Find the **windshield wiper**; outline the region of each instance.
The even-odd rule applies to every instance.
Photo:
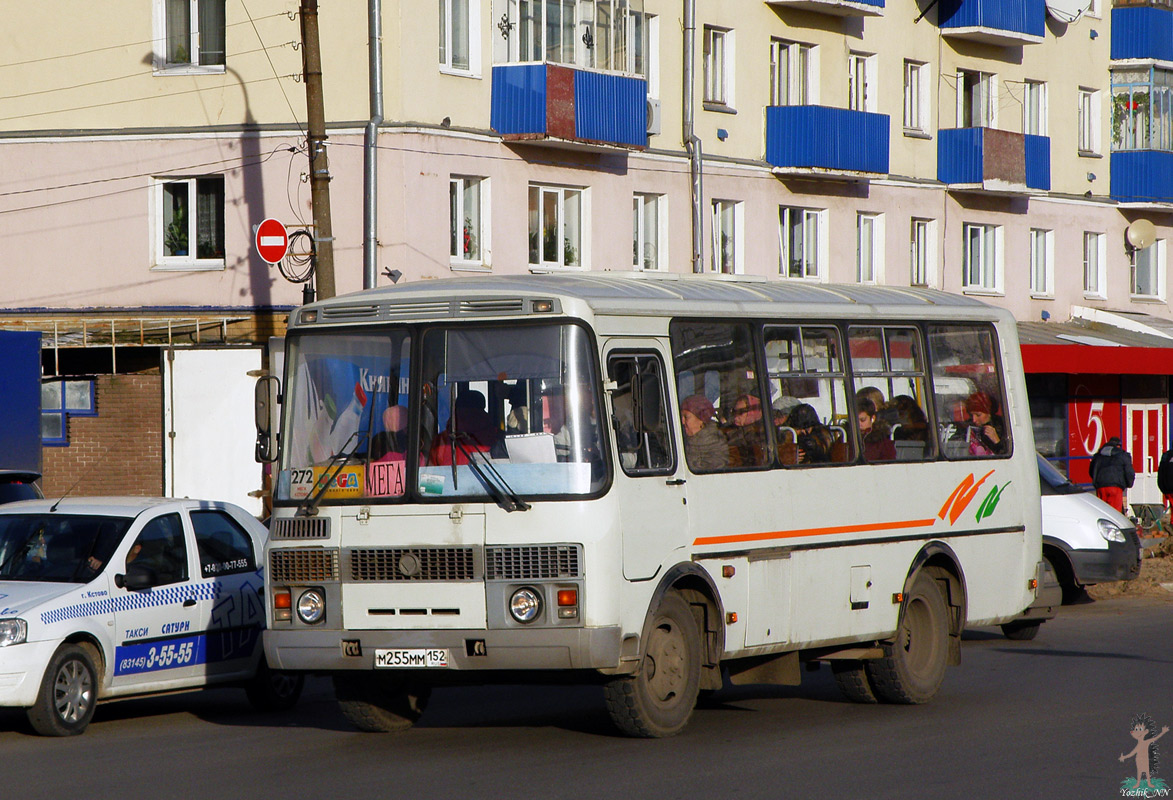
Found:
[[[495,468],[490,460],[478,448],[468,448],[463,441],[470,436],[464,432],[458,432],[451,435],[451,440],[464,456],[470,468],[486,488],[497,505],[508,512],[529,510],[531,505],[522,500]],[[483,461],[483,468],[477,461],[478,455]],[[489,479],[491,473],[493,480]]]
[[[317,483],[314,490],[298,507],[295,516],[310,516],[316,513],[318,503],[331,483],[344,466],[354,454],[361,443],[357,429],[346,441],[338,453],[332,456],[324,470],[321,478]]]

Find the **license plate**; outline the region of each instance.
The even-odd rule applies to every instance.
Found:
[[[377,668],[445,668],[449,666],[449,652],[445,649],[424,649],[376,649],[374,665]]]

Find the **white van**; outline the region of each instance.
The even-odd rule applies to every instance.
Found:
[[[1064,603],[1069,603],[1080,596],[1085,586],[1099,583],[1135,579],[1140,573],[1140,543],[1135,524],[1091,493],[1075,485],[1043,457],[1038,457],[1042,511],[1043,556],[1050,564],[1062,587]]]

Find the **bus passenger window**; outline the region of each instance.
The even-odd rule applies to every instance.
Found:
[[[934,457],[933,442],[926,413],[927,397],[924,362],[919,334],[915,328],[901,327],[851,326],[848,334],[856,402],[856,421],[866,461],[921,461]]]
[[[1004,382],[996,355],[996,342],[993,329],[988,326],[942,326],[929,327],[929,351],[931,356],[938,435],[943,453],[951,459],[987,458],[1011,454],[1010,430],[1005,421]]]
[[[620,466],[627,475],[662,475],[674,473],[675,466],[663,371],[659,358],[654,354],[612,355],[608,364],[609,378],[617,384],[617,388],[611,391],[612,421]]]

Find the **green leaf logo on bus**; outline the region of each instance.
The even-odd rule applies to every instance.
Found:
[[[984,482],[994,474],[993,469],[979,479],[975,480],[975,476],[972,472],[958,484],[940,510],[938,516],[942,520],[947,518],[952,526],[978,494]],[[980,522],[993,514],[1006,487],[1010,485],[1009,481],[1001,486],[992,485],[977,510],[974,521]]]

